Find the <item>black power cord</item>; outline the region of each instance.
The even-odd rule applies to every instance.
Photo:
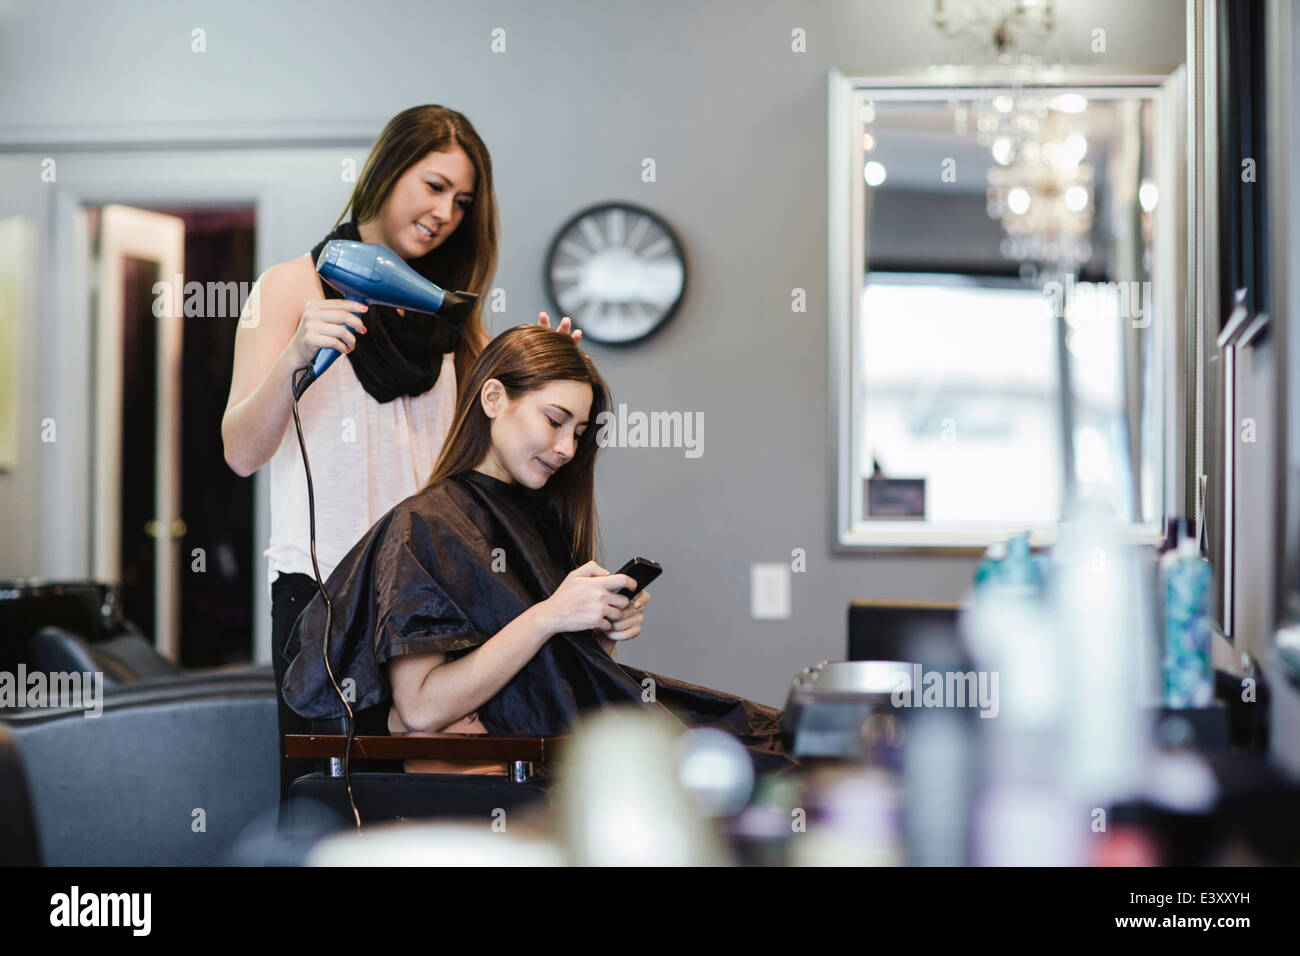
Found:
[[[346,739],[343,767],[345,787],[358,832],[362,829],[361,820],[350,780],[350,757],[355,731],[354,713],[334,675],[328,657],[328,651],[332,620],[332,605],[321,577],[317,557],[316,547],[313,486],[310,467],[300,420],[298,402],[304,392],[318,378],[310,365],[294,370],[292,382],[293,404],[293,414],[298,440],[306,474],[309,510],[310,549],[314,573],[319,592],[325,603],[327,611],[323,649],[324,665],[332,683],[346,711]]]

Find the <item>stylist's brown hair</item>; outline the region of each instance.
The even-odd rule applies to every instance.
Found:
[[[437,105],[423,105],[407,109],[390,119],[372,148],[347,203],[335,224],[335,229],[349,216],[359,223],[375,218],[400,176],[429,153],[463,149],[476,169],[477,182],[465,221],[442,244],[409,264],[448,291],[468,291],[479,297],[462,331],[454,353],[457,382],[463,382],[477,355],[489,339],[481,312],[497,264],[500,224],[494,189],[490,154],[470,122],[462,113]]]

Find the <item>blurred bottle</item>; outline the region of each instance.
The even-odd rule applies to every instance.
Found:
[[[807,826],[790,841],[789,863],[796,866],[898,866],[904,862],[901,788],[897,774],[882,767],[844,763],[818,768],[810,774],[802,802]]]
[[[1002,569],[1002,576],[1004,583],[1014,588],[1022,589],[1026,593],[1041,595],[1046,582],[1046,559],[1035,557],[1030,546],[1030,532],[1024,532],[1008,540],[1006,545],[1007,556]]]
[[[1002,567],[1007,555],[1006,543],[998,541],[990,545],[977,566],[975,574],[975,582],[977,586],[996,577],[1000,574]]]
[[[1213,702],[1213,677],[1210,642],[1210,599],[1213,574],[1210,564],[1201,556],[1195,539],[1184,536],[1179,541],[1177,547],[1163,556],[1160,562],[1161,590],[1164,608],[1164,644],[1163,665],[1164,705],[1173,708],[1209,707]]]
[[[564,774],[556,783],[556,803],[564,854],[570,866],[659,866],[728,865],[732,860],[717,828],[704,816],[696,798],[683,786],[680,777],[679,728],[658,713],[627,704],[589,713],[578,725],[566,749]]]
[[[908,737],[904,719],[889,707],[874,713],[863,724],[854,742],[856,752],[853,758],[812,763],[805,772],[796,812],[795,837],[790,841],[788,863],[798,866],[896,866],[904,864],[903,803],[899,770]]]
[[[989,585],[999,584],[1034,592],[1042,591],[1046,576],[1046,560],[1033,555],[1030,543],[1030,532],[1024,532],[1004,542],[995,542],[989,546],[976,568],[975,583],[977,588]]]
[[[1059,622],[1045,602],[1043,565],[1032,557],[1025,534],[1007,543],[1007,556],[998,574],[986,576],[977,586],[962,621],[962,631],[977,666],[998,688],[996,716],[976,718],[980,771],[971,824],[971,861],[978,865],[1070,865],[1079,861],[1079,810],[1064,788],[1066,716],[1064,706],[1068,682],[1057,633]]]
[[[1136,545],[1124,540],[1111,510],[1105,506],[1083,500],[1062,527],[1056,552],[1060,563],[1059,587],[1055,589],[1056,631],[1063,642],[1063,659],[1069,678],[1066,699],[1067,787],[1072,796],[1083,802],[1091,820],[1105,819],[1098,811],[1115,802],[1132,798],[1141,789],[1144,765],[1151,752],[1150,712],[1143,709],[1143,684],[1154,676],[1153,652],[1156,646],[1151,602]]]
[[[971,862],[970,821],[974,790],[976,724],[984,723],[967,708],[916,708],[907,716],[907,742],[903,750],[903,771],[902,775],[906,864],[916,866],[964,866]]]

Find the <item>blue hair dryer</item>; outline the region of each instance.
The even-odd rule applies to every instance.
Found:
[[[459,332],[470,316],[477,295],[465,292],[447,292],[425,277],[385,246],[351,240],[330,240],[324,247],[316,264],[316,270],[327,283],[351,300],[429,314],[440,318],[454,331]],[[317,353],[306,381],[294,390],[298,396],[336,360],[340,353],[334,348],[323,348]]]

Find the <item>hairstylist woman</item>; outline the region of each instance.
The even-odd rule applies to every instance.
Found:
[[[481,309],[498,257],[499,223],[489,153],[466,116],[441,106],[425,105],[406,110],[389,121],[372,149],[335,230],[304,256],[274,265],[259,277],[236,333],[232,384],[221,428],[226,460],[235,472],[246,477],[271,461],[271,535],[267,550],[272,606],[272,657],[278,688],[283,685],[285,639],[300,610],[318,590],[312,564],[305,471],[292,418],[291,382],[294,370],[310,363],[319,349],[332,347],[342,354],[299,400],[299,415],[312,469],[317,557],[322,581],[380,516],[422,487],[430,475],[454,415],[458,385],[488,340]],[[458,337],[428,317],[407,320],[401,311],[349,301],[319,279],[313,266],[325,241],[338,238],[383,244],[444,290],[470,292],[480,296]],[[310,731],[310,726],[278,698],[279,734]],[[312,771],[312,761],[282,761],[281,800],[295,776]],[[550,327],[544,312],[538,322]]]

